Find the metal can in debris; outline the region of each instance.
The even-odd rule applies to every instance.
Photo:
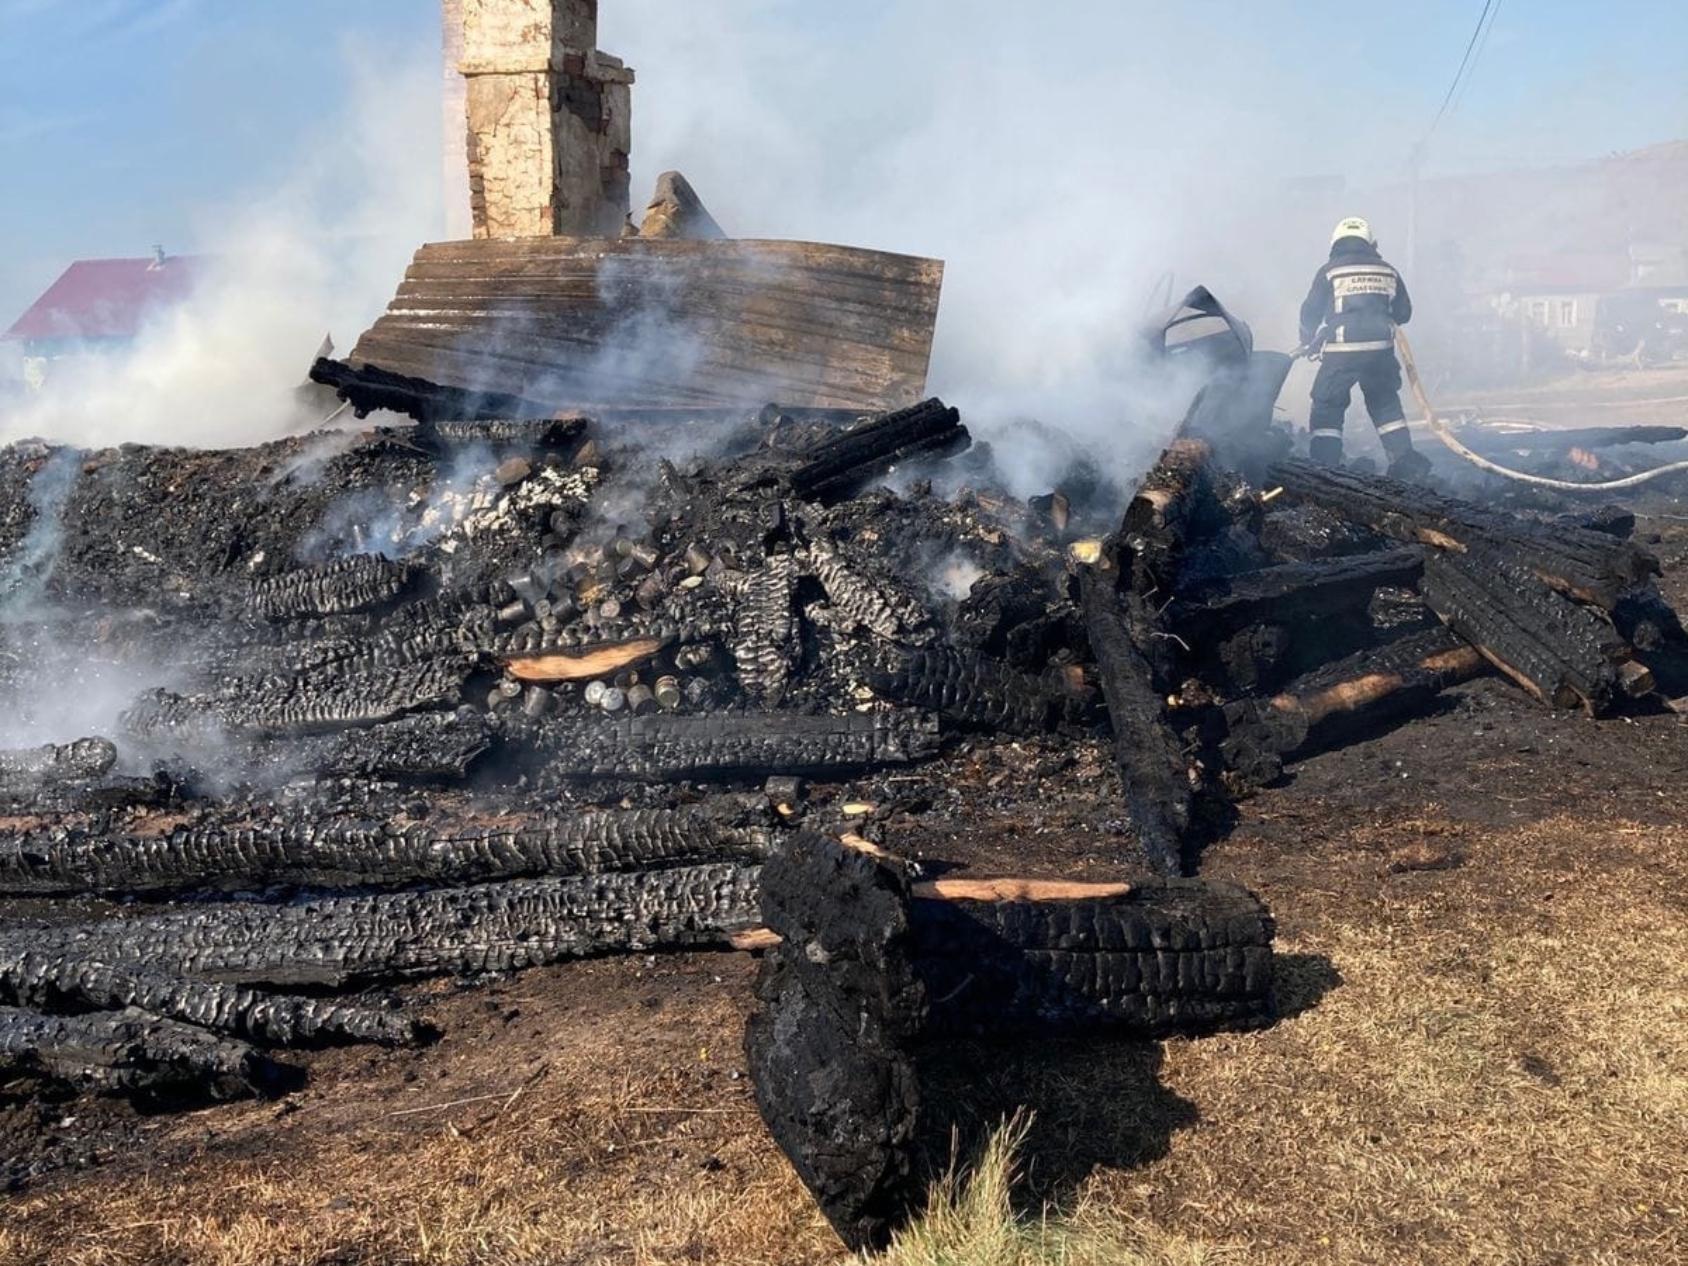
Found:
[[[527,613],[526,605],[519,599],[499,608],[496,614],[497,623],[508,625],[518,624],[525,620]]]
[[[680,682],[676,676],[666,675],[658,678],[655,684],[654,697],[659,706],[666,710],[673,710],[679,706],[683,698]]]
[[[594,680],[587,683],[584,689],[583,696],[586,703],[591,706],[599,706],[605,694],[610,688],[606,682],[599,680]]]
[[[615,687],[610,687],[605,689],[599,701],[599,705],[606,713],[616,713],[626,706],[627,696],[625,692]]]
[[[658,706],[653,693],[649,687],[640,684],[630,687],[626,692],[626,702],[630,711],[637,715],[645,715],[654,711]]]
[[[513,699],[520,695],[523,689],[522,683],[513,678],[507,677],[500,680],[495,688],[504,698]]]
[[[536,720],[543,718],[551,711],[553,700],[549,691],[539,685],[530,685],[523,698],[522,709],[525,715]]]

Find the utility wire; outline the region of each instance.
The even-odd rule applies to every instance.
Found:
[[[1490,16],[1495,7],[1496,0],[1485,0],[1484,6],[1468,43],[1453,80],[1450,84],[1433,121],[1425,135],[1425,144],[1431,138],[1445,115],[1464,76]]]
[[[1505,0],[1496,0],[1487,26],[1483,31],[1464,82],[1459,89],[1451,108],[1451,113],[1457,113],[1463,104],[1464,98],[1481,60]]]

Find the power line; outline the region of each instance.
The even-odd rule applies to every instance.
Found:
[[[1473,57],[1476,48],[1495,5],[1495,0],[1485,0],[1483,8],[1452,81],[1430,126],[1425,135],[1425,143],[1433,135],[1446,113]]]
[[[1495,0],[1492,14],[1479,42],[1464,83],[1460,88],[1451,108],[1451,113],[1456,113],[1463,104],[1464,98],[1481,60],[1505,0]]]

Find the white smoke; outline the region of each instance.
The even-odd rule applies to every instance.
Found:
[[[388,301],[412,251],[439,230],[438,61],[418,56],[409,64],[395,63],[390,49],[348,52],[349,107],[344,118],[327,119],[284,181],[275,187],[253,188],[227,206],[196,209],[200,232],[190,253],[211,256],[209,272],[189,302],[153,316],[131,348],[53,362],[43,391],[0,400],[0,442],[33,435],[86,446],[134,442],[213,447],[244,445],[309,428],[324,416],[322,402],[297,395],[321,340],[332,330],[342,353]]]
[[[1326,168],[1332,141],[1318,133],[1319,100],[1307,76],[1288,76],[1250,40],[1255,18],[1225,24],[1179,6],[1077,0],[1034,10],[1008,0],[977,0],[964,6],[920,0],[825,11],[775,0],[726,0],[705,6],[626,0],[602,8],[601,44],[636,67],[634,200],[664,168],[684,170],[728,234],[822,240],[938,257],[948,263],[929,388],[960,407],[973,432],[991,440],[1021,492],[1052,476],[1052,456],[1018,424],[1033,417],[1076,438],[1119,478],[1135,472],[1162,447],[1188,401],[1188,391],[1162,391],[1136,358],[1135,337],[1146,316],[1199,281],[1254,326],[1261,347],[1293,347],[1296,307],[1325,246],[1325,217],[1341,215],[1340,203],[1308,205],[1285,178]]]

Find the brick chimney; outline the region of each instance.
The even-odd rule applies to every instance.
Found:
[[[597,0],[445,0],[445,22],[459,9],[462,40],[458,67],[464,79],[468,178],[474,237],[618,236],[628,214],[631,86],[635,75],[620,60],[596,50]]]

